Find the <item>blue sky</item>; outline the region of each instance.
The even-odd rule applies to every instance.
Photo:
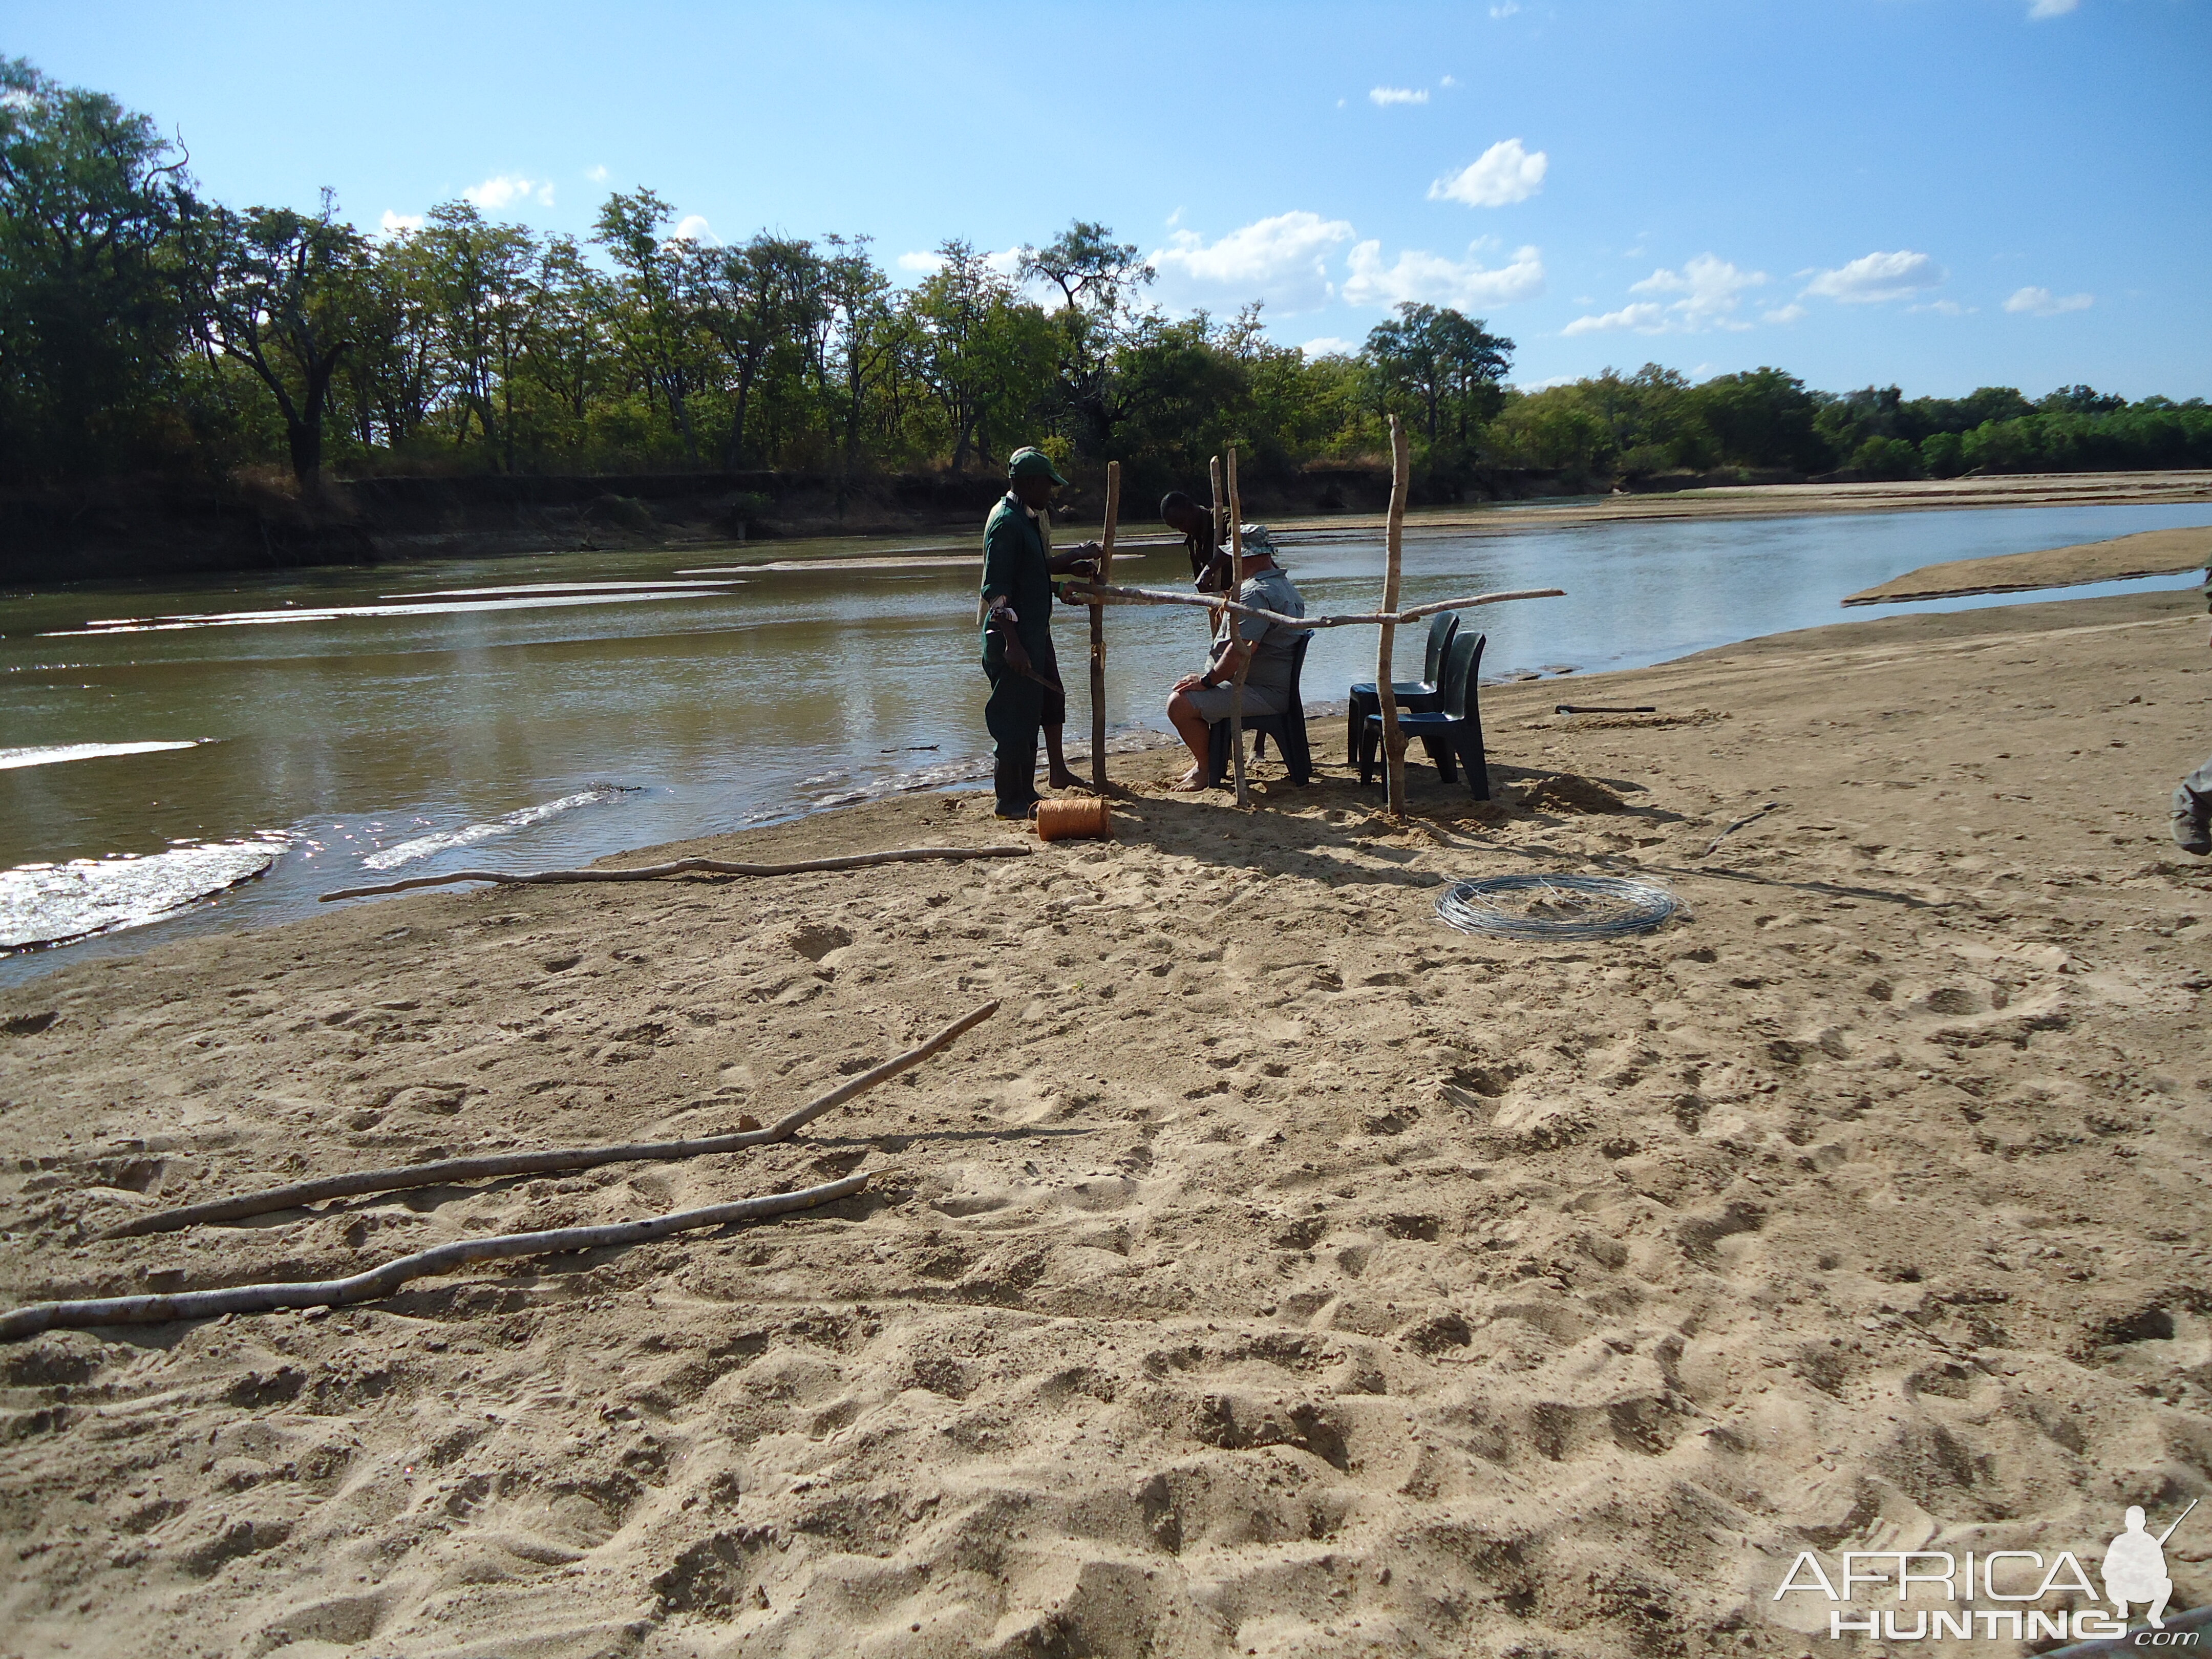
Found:
[[[1452,5],[678,5],[31,3],[13,0],[1,45],[65,82],[102,88],[183,133],[203,185],[222,200],[309,204],[325,184],[365,228],[467,192],[503,218],[582,234],[607,190],[653,185],[706,234],[866,233],[896,271],[951,235],[995,251],[1048,239],[1075,216],[1101,220],[1159,259],[1158,299],[1174,310],[1263,299],[1277,339],[1357,341],[1401,298],[1460,305],[1518,342],[1514,378],[1526,384],[1655,360],[1698,375],[1774,362],[1831,390],[1895,380],[1911,394],[2085,381],[2131,396],[2212,394],[2212,0],[1482,0]]]

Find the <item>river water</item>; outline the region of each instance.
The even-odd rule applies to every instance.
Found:
[[[353,882],[475,866],[548,867],[908,788],[979,782],[988,775],[975,632],[974,545],[842,540],[736,549],[551,554],[178,581],[82,584],[0,595],[0,946],[78,933],[76,944],[0,957],[0,984],[94,953],[312,912],[317,892]],[[1569,596],[1475,612],[1489,637],[1486,675],[1634,668],[1743,638],[1846,619],[1842,596],[1932,562],[2053,547],[2158,528],[2212,524],[2212,505],[2003,509],[1709,521],[1547,526],[1544,508],[1511,510],[1518,534],[1408,531],[1403,589],[1408,604],[1482,591],[1559,586]],[[1155,740],[1167,685],[1201,661],[1206,618],[1195,610],[1118,607],[1109,611],[1109,722],[1120,744]],[[1282,536],[1285,560],[1313,610],[1370,610],[1380,596],[1380,532],[1345,530]],[[1349,680],[1372,677],[1372,629],[1319,633],[1303,687],[1309,703],[1341,698]],[[1064,608],[1056,620],[1075,738],[1087,734],[1083,611]],[[1121,553],[1116,581],[1182,586],[1188,574],[1179,547]],[[2020,601],[2013,595],[1883,608],[1942,610]]]

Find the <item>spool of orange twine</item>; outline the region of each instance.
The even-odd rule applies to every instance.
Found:
[[[1048,842],[1067,838],[1107,838],[1112,834],[1108,802],[1103,797],[1085,796],[1042,800],[1036,809],[1035,822],[1038,839]]]

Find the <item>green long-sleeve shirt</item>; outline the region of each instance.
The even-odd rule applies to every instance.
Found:
[[[985,605],[1003,596],[1016,613],[1015,631],[1031,657],[1041,664],[1051,660],[1050,617],[1054,599],[1046,546],[1034,519],[1011,491],[992,509],[985,530],[981,595]],[[988,626],[988,614],[983,623],[982,655],[987,670],[1003,665],[1003,645],[996,630]]]

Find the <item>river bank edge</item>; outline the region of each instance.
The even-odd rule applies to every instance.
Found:
[[[0,582],[11,586],[142,577],[667,547],[689,556],[729,557],[763,544],[920,536],[954,547],[969,540],[1004,486],[993,477],[881,479],[848,495],[830,481],[776,473],[383,478],[333,481],[313,498],[278,479],[244,479],[221,485],[127,481],[65,489],[0,491]],[[1577,481],[1527,472],[1486,477],[1477,501],[1417,499],[1407,521],[1413,529],[1506,535],[1540,525],[2033,506],[2212,502],[2212,471],[1994,476],[1887,483],[1762,476],[1755,479],[1667,478],[1589,496]],[[1388,495],[1388,476],[1360,468],[1310,470],[1290,487],[1257,483],[1244,495],[1247,514],[1290,531],[1380,532]],[[1097,488],[1084,484],[1064,495],[1060,512],[1068,536],[1094,533],[1103,507]],[[1123,502],[1123,521],[1139,534],[1158,534],[1152,503]]]

